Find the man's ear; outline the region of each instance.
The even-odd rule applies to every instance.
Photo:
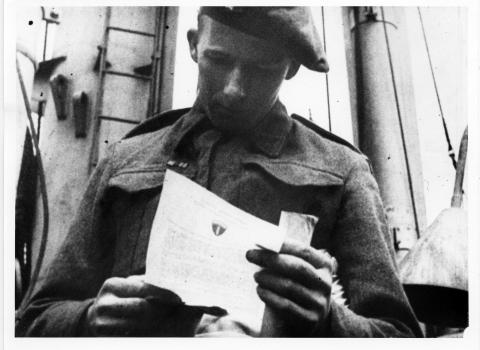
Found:
[[[292,61],[287,72],[285,79],[288,80],[294,77],[297,73],[300,67],[300,65],[298,62],[294,61]]]
[[[190,29],[187,33],[187,37],[189,44],[189,49],[191,57],[197,64],[198,62],[198,53],[197,49],[198,41],[198,30],[194,29]]]

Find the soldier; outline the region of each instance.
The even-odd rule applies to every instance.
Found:
[[[201,7],[198,17],[198,29],[188,31],[190,55],[198,65],[198,94],[193,108],[168,112],[137,127],[123,140],[112,146],[95,171],[65,242],[33,297],[22,314],[16,329],[17,335],[44,336],[116,335],[193,336],[201,330],[223,329],[250,334],[248,328],[224,317],[202,317],[202,310],[177,305],[175,295],[144,283],[143,277],[148,240],[166,169],[170,168],[186,176],[238,207],[262,219],[277,224],[282,210],[314,215],[319,218],[310,246],[287,241],[279,254],[260,250],[250,250],[245,259],[263,268],[253,277],[258,284],[258,294],[286,326],[283,330],[285,336],[345,337],[379,337],[422,336],[398,278],[381,199],[367,159],[353,146],[296,115],[289,116],[277,96],[283,81],[294,77],[301,65],[318,72],[326,72],[328,67],[309,9],[302,7],[217,8]],[[338,274],[345,290],[348,305],[341,305],[331,298],[332,280],[332,262],[325,249],[338,260]],[[157,297],[155,304],[148,300],[152,296]]]

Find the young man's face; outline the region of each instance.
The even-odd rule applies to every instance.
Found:
[[[205,110],[209,118],[216,127],[221,130],[234,133],[242,133],[253,129],[271,108],[276,101],[281,84],[285,78],[289,78],[295,74],[298,68],[297,64],[292,62],[280,47],[261,39],[243,33],[210,18],[202,15],[199,32],[191,30],[188,34],[191,56],[198,65],[199,70],[198,85],[198,101]]]

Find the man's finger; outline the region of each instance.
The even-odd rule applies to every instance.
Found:
[[[131,319],[124,319],[116,317],[104,316],[96,319],[93,325],[93,331],[95,335],[100,336],[128,336],[139,329],[140,324]]]
[[[178,303],[182,300],[176,294],[168,290],[164,289],[145,283],[143,276],[131,276],[127,278],[111,278],[104,282],[103,292],[111,293],[117,296],[126,298],[131,297],[155,297],[156,301],[160,301],[166,303]]]
[[[326,299],[326,294],[330,297],[331,289],[327,285],[323,291],[309,289],[293,280],[276,274],[274,274],[267,270],[262,270],[254,274],[255,281],[263,288],[274,292],[278,295],[293,301],[303,307],[313,309],[317,309],[322,306]]]
[[[292,315],[300,320],[306,320],[310,322],[318,322],[320,318],[318,313],[314,311],[306,309],[290,300],[281,296],[270,290],[257,286],[257,293],[262,301],[267,305],[280,312],[288,315]]]
[[[161,288],[145,282],[145,275],[133,275],[128,277],[127,276],[127,280],[139,281],[139,282],[143,283],[143,288],[142,293],[144,293],[149,301],[153,303],[168,304],[174,305],[183,303],[181,299],[178,295],[171,291],[167,289]]]
[[[119,297],[143,297],[148,295],[147,291],[148,289],[144,282],[140,280],[136,279],[130,279],[117,277],[113,277],[106,280],[103,285],[101,293],[110,293],[115,295]]]
[[[322,268],[326,267],[333,271],[334,260],[330,254],[326,250],[322,249],[318,250],[312,247],[291,239],[286,239],[283,244],[280,253],[289,254],[296,256],[305,260],[311,264],[316,268]]]
[[[146,300],[142,298],[131,297],[127,298],[120,298],[112,294],[104,296],[100,298],[96,306],[98,315],[103,316],[118,317],[125,318],[136,318],[144,316],[148,313],[150,306]]]
[[[262,267],[266,268],[285,276],[298,281],[308,287],[315,288],[322,288],[324,291],[325,283],[312,265],[300,258],[289,254],[280,254],[265,250],[249,250],[247,253],[247,260]]]

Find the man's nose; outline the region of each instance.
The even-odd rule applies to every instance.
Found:
[[[228,74],[224,89],[224,93],[225,103],[231,106],[241,101],[245,98],[246,94],[246,82],[245,75],[241,67],[236,67]]]

